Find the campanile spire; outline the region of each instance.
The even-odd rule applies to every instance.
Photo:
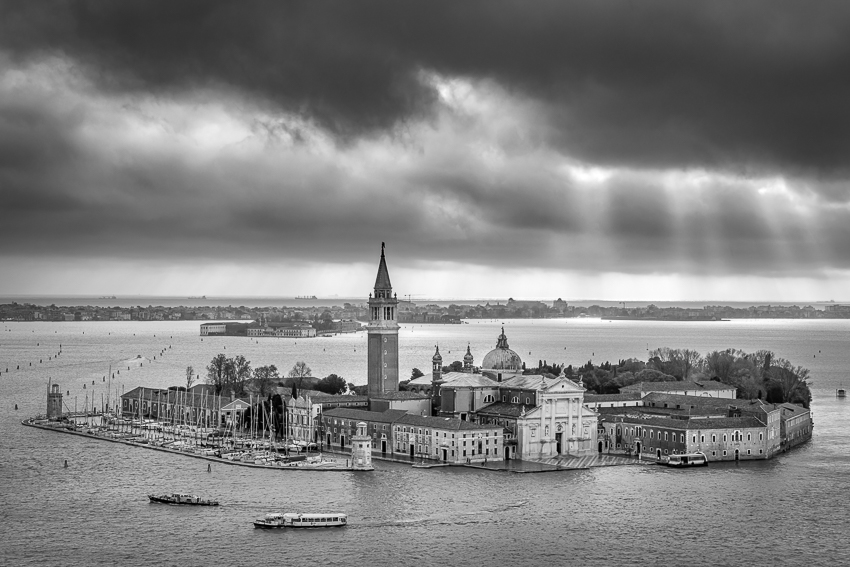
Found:
[[[398,338],[399,326],[397,322],[398,310],[398,300],[393,292],[385,257],[385,243],[382,242],[378,271],[373,292],[368,301],[370,316],[367,328],[368,340],[368,395],[371,397],[398,390],[399,373],[398,364]]]

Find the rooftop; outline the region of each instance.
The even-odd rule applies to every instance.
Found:
[[[503,426],[497,425],[481,425],[453,418],[443,417],[429,417],[410,414],[406,414],[395,422],[397,424],[427,427],[437,429],[460,430],[475,430],[479,431],[486,430],[501,430]]]
[[[419,392],[405,391],[394,391],[390,392],[385,392],[379,395],[372,396],[372,399],[385,400],[405,400],[428,399],[431,397],[426,394],[420,394]]]
[[[408,413],[404,410],[387,410],[383,412],[378,412],[349,408],[335,408],[322,413],[323,416],[354,420],[359,421],[387,423],[393,423]]]
[[[641,382],[620,388],[620,393],[631,392],[664,391],[702,390],[713,391],[735,389],[733,386],[710,380],[704,381],[675,381],[653,382]]]

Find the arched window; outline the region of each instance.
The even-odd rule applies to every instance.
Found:
[[[519,399],[518,396],[514,396],[512,399],[512,403],[519,403]]]

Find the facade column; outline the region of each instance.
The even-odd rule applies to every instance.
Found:
[[[570,397],[568,400],[568,426],[567,424],[568,439],[573,439],[573,424],[574,426],[573,414],[574,412],[573,407],[574,397]]]
[[[578,422],[577,426],[579,434],[578,435],[579,438],[583,437],[583,428],[582,405],[582,401],[577,395],[576,399],[577,413],[577,418]]]
[[[547,400],[550,410],[550,431],[552,442],[554,445],[557,433],[556,422],[556,415],[557,407],[554,399],[549,399]],[[549,453],[552,454],[553,452],[550,446]]]

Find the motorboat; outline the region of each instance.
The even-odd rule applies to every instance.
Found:
[[[159,503],[185,505],[208,506],[218,506],[219,502],[214,500],[204,499],[194,495],[186,494],[175,493],[171,494],[156,495],[152,494],[148,495],[151,502]]]
[[[708,466],[708,460],[705,454],[701,452],[694,452],[696,453],[682,454],[675,454],[671,455],[665,460],[658,463],[669,467],[679,468],[705,466]]]
[[[253,522],[255,528],[267,529],[288,528],[342,527],[347,525],[347,515],[340,513],[269,513],[263,518],[258,519]]]

